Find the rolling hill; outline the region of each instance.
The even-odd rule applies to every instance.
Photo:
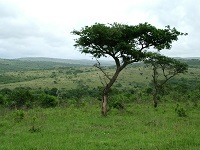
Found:
[[[86,59],[81,60],[63,59],[50,58],[38,57],[26,57],[28,58],[10,59],[0,59],[0,72],[19,71],[33,70],[48,69],[52,69],[60,67],[75,67],[88,66],[92,66],[97,62],[93,60],[84,60]],[[113,62],[111,61],[102,61],[102,65],[107,66],[109,66],[113,64]]]

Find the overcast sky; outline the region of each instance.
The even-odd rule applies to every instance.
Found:
[[[91,25],[96,22],[101,23],[111,23],[116,22],[131,25],[138,25],[136,24],[147,22],[159,28],[163,28],[167,25],[174,27],[178,30],[183,32],[187,32],[189,36],[180,37],[178,41],[174,42],[171,50],[165,50],[161,53],[171,57],[200,57],[199,41],[200,39],[200,0],[68,0],[0,0],[0,58],[40,57],[64,58],[67,59],[90,59],[92,56],[82,54],[73,46],[75,37],[70,32],[75,29],[78,30],[87,25]]]

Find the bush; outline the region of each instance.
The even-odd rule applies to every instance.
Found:
[[[149,88],[146,89],[146,93],[149,95],[153,93],[153,89],[149,87]]]
[[[47,95],[41,95],[39,98],[41,107],[46,108],[51,107],[55,107],[58,103],[55,96]]]
[[[49,89],[47,88],[44,90],[45,94],[46,94],[54,96],[57,96],[57,93],[58,89],[56,88]]]
[[[0,105],[4,105],[5,104],[5,100],[4,96],[0,94]]]
[[[31,105],[31,102],[32,104],[34,98],[32,94],[31,95],[30,91],[21,89],[17,90],[19,89],[16,90],[15,89],[9,97],[9,101],[10,101],[8,105],[12,107],[13,106],[17,106],[15,107],[19,108],[27,104],[30,105]]]
[[[0,92],[1,94],[6,95],[7,93],[7,95],[12,93],[12,91],[11,90],[7,88],[3,88]]]
[[[109,102],[108,106],[109,104],[109,109],[110,109],[114,108],[119,110],[123,110],[124,108],[123,102],[127,102],[126,101],[127,98],[125,96],[121,94],[122,95],[112,95],[114,96],[110,97]]]
[[[175,109],[176,114],[177,113],[179,117],[187,117],[186,110],[182,107],[178,106],[180,105],[178,103]]]
[[[20,122],[24,119],[24,115],[25,115],[23,110],[17,110],[13,112],[12,115],[13,117],[16,122]]]
[[[188,95],[188,97],[191,101],[196,102],[200,100],[200,91],[198,90],[193,90],[195,91],[191,91]]]
[[[178,116],[181,117],[187,117],[186,112],[187,111],[183,108],[179,108],[177,111]]]

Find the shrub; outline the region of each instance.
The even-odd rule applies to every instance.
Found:
[[[15,110],[12,114],[13,117],[16,122],[21,122],[24,118],[25,114],[23,110]]]
[[[193,90],[195,91],[191,91],[188,95],[188,97],[191,101],[196,102],[200,100],[200,94],[199,90]]]
[[[177,111],[178,116],[181,117],[187,117],[186,112],[187,111],[183,108],[179,108]]]
[[[19,108],[27,104],[30,105],[31,105],[32,102],[34,98],[32,94],[31,95],[30,91],[21,89],[17,90],[14,90],[10,96],[9,95],[10,104],[11,108],[13,105],[16,106],[18,108]]]
[[[32,119],[32,125],[30,129],[29,128],[29,132],[33,133],[38,132],[42,131],[41,130],[40,127],[36,127],[36,121],[37,117],[35,115]]]
[[[41,107],[46,108],[51,107],[55,107],[57,104],[58,103],[55,96],[48,95],[44,95],[44,94],[39,97]]]
[[[0,105],[4,105],[5,104],[5,100],[4,96],[0,94]]]
[[[3,88],[0,92],[1,93],[4,95],[7,94],[11,94],[13,92],[11,90],[7,88]]]
[[[178,106],[180,105],[178,103],[175,109],[176,114],[177,113],[179,117],[187,117],[186,110],[182,107]]]
[[[119,110],[123,110],[124,108],[123,102],[126,102],[126,98],[127,99],[124,95],[120,94],[121,95],[112,95],[112,98],[111,96],[109,102],[108,106],[109,104],[109,109],[110,109],[114,108]]]
[[[149,88],[146,89],[146,93],[149,95],[153,93],[153,89],[149,87]]]

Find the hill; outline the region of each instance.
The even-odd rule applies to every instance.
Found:
[[[75,67],[88,66],[92,66],[97,62],[93,60],[81,60],[63,59],[50,58],[36,57],[31,57],[29,58],[10,59],[0,59],[0,72],[20,71],[33,70],[47,69],[52,69],[60,67]],[[110,61],[102,61],[102,65],[107,66],[114,64]]]
[[[196,59],[182,58],[177,59],[188,64],[190,68],[200,68],[200,59]]]
[[[95,60],[81,59],[63,59],[55,58],[39,57],[27,57],[23,58],[16,59],[18,60],[27,61],[31,61],[35,62],[35,61],[39,62],[37,61],[42,62],[50,62],[63,63],[72,64],[87,65],[93,65],[97,62]],[[113,61],[107,61],[103,60],[105,61],[101,61],[102,65],[109,66],[109,65],[113,65]]]

